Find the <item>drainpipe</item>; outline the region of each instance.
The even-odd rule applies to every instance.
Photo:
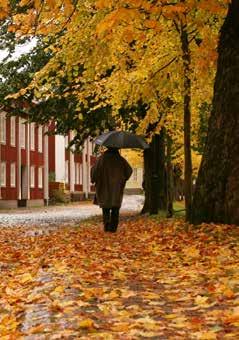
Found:
[[[74,193],[75,189],[75,170],[74,157],[74,153],[73,149],[71,149],[69,150],[70,154],[69,156],[70,168],[70,193]],[[72,140],[74,136],[73,137],[73,133],[71,130],[70,135],[70,141]]]
[[[83,176],[83,192],[85,193],[85,197],[87,200],[89,196],[88,187],[88,177],[87,160],[87,141],[85,141],[84,144],[84,146],[82,154],[82,158]]]
[[[87,168],[88,171],[87,174],[88,192],[90,193],[91,191],[91,187],[90,189],[91,183],[90,175],[91,167],[91,143],[88,137],[87,142],[87,161],[88,159]]]
[[[30,198],[30,125],[28,121],[26,124],[27,133],[26,148],[26,156],[27,174],[27,200],[31,199]]]
[[[1,168],[1,140],[0,142],[0,170]],[[0,199],[2,199],[1,194],[1,176],[0,179]],[[1,132],[1,127],[0,130]],[[1,120],[0,119],[0,121],[1,121]]]
[[[20,142],[21,124],[22,124],[21,119],[19,116],[17,120],[18,122],[18,131],[17,148],[17,167],[18,171],[17,176],[18,190],[18,200],[21,200],[22,196],[21,189],[22,185],[21,180],[22,182],[21,173],[21,147]]]
[[[43,134],[44,132],[43,139],[44,143],[43,147],[44,157],[44,174],[43,179],[44,177],[44,184],[43,182],[44,188],[44,201],[46,206],[48,206],[49,200],[49,165],[48,146],[48,138],[47,131],[48,133],[48,128],[49,127],[45,126],[43,128]]]

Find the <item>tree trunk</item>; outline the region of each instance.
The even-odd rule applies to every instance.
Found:
[[[205,150],[200,168],[193,201],[192,223],[213,222],[239,224],[239,98],[239,0],[232,0],[228,12],[227,16],[221,30],[218,50],[219,54],[217,71],[214,88],[214,95],[211,116],[209,120],[209,127]]]
[[[160,134],[154,136],[150,145],[150,148],[144,151],[144,179],[145,201],[144,206],[141,213],[145,213],[149,212],[151,214],[157,214],[159,209],[162,210],[166,210],[166,204],[167,200],[166,195],[166,188],[165,165],[165,154],[164,131],[162,130]]]
[[[152,159],[152,153],[151,144],[150,147],[151,148],[144,150],[144,167],[143,184],[142,184],[145,194],[144,206],[143,207],[141,213],[142,214],[148,213],[150,210],[150,205],[151,197],[150,199],[151,194],[150,187],[151,187],[150,182],[151,184],[151,179]]]
[[[153,180],[151,186],[152,184],[152,191],[157,190],[157,209],[160,210],[166,210],[167,206],[167,182],[165,164],[166,161],[165,156],[165,148],[166,150],[165,141],[166,134],[165,132],[165,128],[161,128],[160,134],[155,135],[155,141],[154,139],[155,147],[155,152],[153,156],[154,164],[154,171],[153,176],[155,176],[156,181]]]
[[[187,30],[187,25],[182,23],[181,28],[181,43],[183,55],[184,81],[184,161],[185,183],[185,196],[186,216],[186,220],[190,220],[191,215],[192,203],[192,170],[191,147],[191,88],[190,69],[191,59],[190,55],[188,35]]]
[[[172,156],[171,157],[172,151],[172,140],[167,134],[167,217],[169,218],[173,216],[173,200],[174,192],[173,173]]]

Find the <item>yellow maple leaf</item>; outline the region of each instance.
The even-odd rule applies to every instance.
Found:
[[[34,280],[31,274],[30,273],[26,273],[22,275],[20,281],[22,284],[29,282],[32,282]]]
[[[202,340],[214,340],[214,339],[216,340],[217,338],[217,336],[215,332],[209,331],[205,331],[207,332],[198,332],[195,334],[197,339]]]
[[[78,327],[84,329],[88,329],[93,328],[95,327],[94,322],[92,319],[88,318],[88,319],[83,320],[79,322]]]
[[[208,297],[204,296],[203,296],[197,295],[199,296],[196,296],[195,300],[195,304],[200,305],[198,306],[203,306],[208,305],[207,303]]]
[[[126,332],[130,329],[130,325],[129,323],[121,322],[116,324],[115,324],[110,328],[115,332]]]
[[[192,247],[186,247],[183,251],[186,256],[196,258],[200,256],[200,252],[199,251],[195,246],[190,246]]]
[[[63,293],[65,288],[62,286],[57,286],[53,291],[52,293],[60,293],[58,294]]]

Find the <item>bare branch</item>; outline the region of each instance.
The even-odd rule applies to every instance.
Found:
[[[176,56],[173,58],[172,58],[169,62],[153,73],[150,77],[150,79],[154,78],[156,75],[157,74],[169,66],[175,61],[179,58]]]

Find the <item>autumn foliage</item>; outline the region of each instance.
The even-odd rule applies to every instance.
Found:
[[[0,297],[0,336],[4,339],[15,339],[32,335],[36,337],[56,338],[107,339],[133,339],[156,337],[171,339],[236,339],[239,335],[238,327],[239,323],[238,269],[239,254],[237,245],[239,232],[235,227],[226,225],[202,225],[196,229],[180,220],[158,220],[143,218],[123,217],[119,230],[116,234],[104,233],[100,222],[96,218],[77,227],[65,227],[60,229],[22,228],[0,230],[0,252],[1,268]]]

